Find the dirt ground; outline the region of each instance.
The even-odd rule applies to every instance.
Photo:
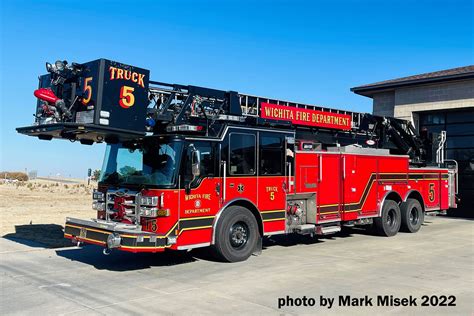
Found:
[[[71,244],[62,237],[65,217],[91,218],[95,217],[95,211],[91,209],[92,199],[92,192],[97,184],[92,182],[89,186],[84,180],[74,180],[64,184],[61,180],[43,180],[37,179],[31,181],[11,183],[0,182],[0,236],[12,239],[22,239],[35,242],[39,242],[50,247],[59,247]]]

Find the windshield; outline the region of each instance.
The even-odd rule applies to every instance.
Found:
[[[159,186],[171,186],[176,183],[182,147],[182,142],[159,143],[150,141],[140,146],[128,146],[120,143],[116,144],[108,144],[101,173],[100,181],[106,183],[116,185],[131,184]]]

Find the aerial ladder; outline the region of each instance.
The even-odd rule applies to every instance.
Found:
[[[320,142],[323,147],[338,145],[356,144],[367,147],[389,149],[391,153],[409,155],[412,164],[423,165],[436,161],[427,155],[425,147],[426,141],[420,138],[410,121],[380,116],[246,94],[233,91],[214,89],[190,85],[172,84],[150,80],[148,70],[102,59],[81,64],[58,61],[53,65],[47,62],[47,74],[39,77],[39,87],[34,94],[38,97],[34,125],[17,128],[17,132],[47,140],[60,138],[87,144],[137,139],[164,131],[189,132],[194,128],[196,133],[209,136],[217,134],[225,122],[246,125],[272,126],[284,128],[295,127],[298,134],[305,135]],[[301,109],[347,116],[351,124],[344,127],[325,124],[320,126],[300,124],[297,120],[276,120],[262,114],[262,104],[269,104],[290,109]],[[118,82],[130,77],[128,81],[136,86],[119,87]],[[119,66],[129,70],[118,73]]]

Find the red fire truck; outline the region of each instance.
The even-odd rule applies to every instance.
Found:
[[[151,81],[148,70],[103,59],[87,63],[70,65],[63,60],[47,66],[48,74],[40,76],[40,86],[34,93],[38,98],[35,125],[16,129],[21,133],[47,140],[60,138],[87,144],[106,142],[107,146],[97,191],[93,195],[93,209],[97,211],[97,218],[86,220],[67,217],[64,236],[74,241],[104,246],[104,254],[113,249],[134,252],[158,252],[166,249],[181,250],[210,246],[221,259],[232,262],[245,260],[253,253],[260,252],[263,236],[292,233],[322,235],[339,232],[342,226],[373,225],[381,236],[394,236],[399,230],[414,233],[420,229],[425,213],[456,207],[456,162],[443,160],[443,141],[434,149],[427,135],[418,136],[408,121],[255,96],[229,91]],[[438,161],[429,160],[435,150]]]

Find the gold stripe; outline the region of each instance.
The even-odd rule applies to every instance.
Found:
[[[370,182],[370,186],[366,198],[367,198],[370,192],[372,186],[375,181],[377,181],[377,177],[372,180],[373,181],[368,181],[364,189],[358,202],[345,203],[335,204],[330,204],[320,205],[320,208],[330,207],[334,206],[338,206],[342,204],[346,206],[362,204],[360,209],[344,211],[344,212],[349,212],[360,211],[365,203],[365,199],[362,203],[362,200],[365,191]],[[423,181],[435,180],[439,180],[438,176],[437,178],[419,179],[379,179],[379,181],[389,181],[406,182],[407,180],[418,181],[422,180]],[[440,173],[408,173],[410,175],[440,175]],[[407,173],[379,173],[379,175],[383,174],[384,175],[390,175],[407,174]],[[321,212],[318,214],[331,214],[338,213],[340,212]],[[369,177],[369,180],[373,175],[377,175],[376,173],[372,173]]]
[[[183,218],[178,219],[184,221],[191,220],[206,219],[211,218],[215,218],[215,216],[205,216],[203,217],[199,217]]]
[[[181,229],[179,235],[180,235],[182,231],[191,230],[203,229],[212,228],[212,225],[208,225],[210,226],[205,226],[193,227],[185,228]]]
[[[262,211],[259,213],[264,214],[271,213],[282,212],[286,212],[286,210],[272,210],[268,211]]]
[[[153,246],[155,247],[147,246],[120,246],[120,248],[129,249],[158,249],[169,248],[171,245],[167,246]]]
[[[135,235],[128,235],[124,234],[119,236],[122,236],[120,237],[131,238],[135,238],[136,240],[137,236]]]
[[[67,226],[80,229],[86,229],[86,231],[92,231],[108,235],[109,235],[113,232],[110,232],[102,231],[86,227],[82,227],[69,224],[64,225]],[[156,236],[157,239],[161,239],[165,238],[174,230],[178,223],[174,223],[176,224],[169,230],[165,236]],[[135,235],[132,235],[122,234],[119,236],[127,238],[135,238],[135,239],[139,236]],[[152,236],[142,236],[145,238],[149,238]]]
[[[323,205],[320,205],[320,207],[326,207],[339,206],[339,204],[327,204]]]
[[[271,219],[263,220],[263,222],[268,222],[277,221],[286,220],[286,218],[278,218],[274,219]]]
[[[362,199],[364,195],[365,190],[367,189],[367,184],[368,186],[369,182],[367,183],[365,188],[360,198],[359,202],[347,203],[344,204],[342,203],[344,206],[355,205],[361,204],[361,208],[354,210],[347,211],[343,210],[341,211],[346,212],[352,212],[361,210],[361,209],[365,203],[366,200],[369,195],[374,182],[377,180],[375,179],[371,181],[370,182],[370,186],[368,189],[367,194],[364,201],[362,202]],[[341,212],[339,211],[333,211],[331,212],[319,212],[320,216],[322,214],[335,214]],[[339,206],[339,204],[332,204],[334,205],[329,205],[332,206]]]
[[[94,229],[87,227],[82,227],[69,224],[64,225],[67,226],[72,227],[74,228],[83,229],[83,228],[89,231],[92,231],[100,233],[109,235],[110,234],[112,233],[110,232],[108,232],[100,230]]]
[[[372,181],[368,181],[363,191],[362,192],[361,196],[358,202],[354,203],[348,203],[343,205],[356,205],[362,203],[360,202],[365,203],[361,201],[364,195],[365,190],[366,191],[369,184],[370,182],[370,188],[369,186],[367,194],[366,199],[368,195],[374,182],[378,179],[377,178],[376,176]],[[372,173],[369,178],[369,179],[376,173]]]
[[[322,212],[318,213],[321,215],[322,214],[334,214],[339,213],[339,211],[336,211],[332,212]]]
[[[106,244],[106,242],[98,240],[92,239],[86,237],[84,238],[85,237],[76,236],[76,239],[80,240],[84,240],[96,242],[103,244]]]
[[[369,195],[374,182],[376,181],[374,179],[371,184],[369,188],[366,196],[363,202],[362,203],[360,202],[358,202],[362,204],[360,204],[360,208],[354,210],[350,210],[346,211],[344,209],[344,212],[355,212],[360,211],[363,207]],[[348,205],[347,203],[346,205]]]

